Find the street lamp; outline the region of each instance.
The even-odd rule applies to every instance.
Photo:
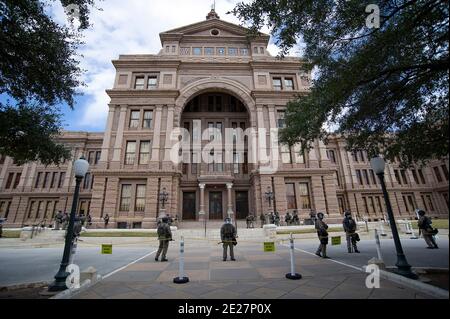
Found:
[[[269,187],[268,185],[267,190],[265,193],[266,200],[269,202],[269,210],[271,210],[271,203],[274,197],[273,190],[272,192],[270,185]],[[266,223],[269,224],[269,214],[266,214]]]
[[[75,190],[73,198],[71,211],[67,230],[65,239],[65,243],[63,255],[59,270],[55,276],[55,281],[49,286],[48,290],[52,292],[61,291],[67,289],[66,280],[70,273],[65,270],[69,264],[70,256],[72,249],[74,237],[74,229],[75,215],[78,201],[80,185],[82,180],[85,176],[89,168],[89,164],[83,156],[74,162],[74,170],[76,182]]]
[[[397,254],[397,263],[396,261],[397,270],[396,272],[401,275],[412,279],[416,279],[419,277],[411,271],[411,265],[409,265],[403,251],[395,221],[385,183],[384,178],[385,162],[383,158],[379,157],[375,157],[370,160],[371,166],[375,173],[379,178],[382,187],[383,195],[385,200],[388,216]]]

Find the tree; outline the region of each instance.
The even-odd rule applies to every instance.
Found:
[[[449,144],[448,125],[449,27],[448,0],[392,0],[388,1],[358,0],[255,0],[249,4],[239,3],[231,12],[250,25],[254,33],[266,24],[270,27],[283,56],[301,40],[304,45],[304,56],[309,70],[316,68],[317,72],[310,93],[306,96],[298,97],[287,105],[286,126],[280,133],[280,140],[289,144],[301,143],[305,147],[310,147],[312,141],[318,138],[326,140],[330,134],[339,133],[348,137],[348,150],[365,149],[372,155],[380,153],[390,160],[398,157],[404,166],[434,158],[447,157]],[[379,8],[379,27],[373,27],[377,12]]]
[[[49,1],[27,0],[1,0],[0,8],[0,94],[6,102],[0,101],[0,153],[14,158],[16,165],[38,160],[44,164],[58,164],[62,161],[70,158],[70,152],[56,141],[60,133],[61,124],[58,104],[65,103],[74,108],[74,97],[77,93],[77,88],[82,84],[78,79],[82,71],[76,59],[76,50],[81,42],[79,32],[89,27],[88,14],[94,0],[60,0],[61,4],[65,7],[70,3],[78,6],[77,12],[66,11],[80,21],[78,30],[58,25],[45,11]]]

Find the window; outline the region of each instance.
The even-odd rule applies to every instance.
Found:
[[[202,48],[200,47],[194,47],[193,50],[193,55],[201,55],[202,53]]]
[[[35,183],[35,188],[38,188],[40,183],[40,180],[42,176],[42,172],[38,172]]]
[[[282,85],[281,78],[273,78],[272,82],[274,90],[278,90],[276,91],[282,90]]]
[[[211,47],[207,47],[203,50],[205,50],[205,55],[214,55],[214,48]]]
[[[278,127],[279,128],[284,128],[285,126],[285,111],[277,111]]]
[[[340,178],[339,173],[338,171],[335,171],[336,184],[339,188],[341,186],[341,182]]]
[[[328,158],[331,162],[332,163],[336,163],[336,159],[335,152],[334,150],[327,150],[327,154]]]
[[[427,194],[426,197],[430,210],[433,211],[435,210],[432,199],[432,196],[429,194]]]
[[[398,170],[394,170],[395,180],[396,178],[397,183],[401,185],[402,184],[400,178],[399,172]]]
[[[131,196],[131,185],[127,184],[123,184],[121,190],[120,207],[120,211],[128,211],[130,210]]]
[[[363,182],[361,172],[360,170],[356,170],[356,174],[358,182],[360,185],[363,185]]]
[[[412,209],[411,211],[414,211],[416,208],[416,204],[414,199],[412,195],[409,195],[407,196],[409,204]]]
[[[125,164],[128,165],[133,165],[135,161],[136,143],[135,141],[128,141],[127,144],[126,149],[125,160]]]
[[[176,46],[172,46],[172,53],[175,53],[176,51]]]
[[[198,156],[198,154],[196,153],[192,153],[192,157],[191,170],[191,174],[196,175],[197,173]]]
[[[51,183],[50,184],[50,188],[54,188],[55,186],[58,173],[59,172],[53,172],[52,175]]]
[[[147,164],[149,163],[150,155],[150,141],[142,141],[141,140],[140,145],[139,164]]]
[[[129,127],[132,128],[137,128],[139,127],[139,123],[140,111],[134,110],[130,112],[130,120]]]
[[[34,210],[35,205],[35,201],[31,201],[30,204],[30,205],[27,218],[31,218],[32,215]]]
[[[15,177],[15,180],[13,185],[13,189],[16,189],[18,186],[20,182],[21,174],[22,173],[17,173]]]
[[[165,49],[166,49],[166,53],[169,53],[170,49],[170,47],[168,44]]]
[[[401,170],[400,172],[402,177],[403,183],[403,184],[407,185],[405,184],[408,184],[408,180],[406,174],[406,170]]]
[[[380,196],[378,196],[376,197],[378,206],[379,212],[383,212],[383,207],[381,203],[381,199]]]
[[[352,158],[354,162],[358,162],[358,158],[357,153],[356,151],[352,151],[351,154],[352,154]]]
[[[366,215],[370,215],[369,210],[367,199],[366,197],[362,197],[363,199],[365,210]]]
[[[240,166],[240,160],[239,155],[241,154],[237,153],[233,153],[233,170],[234,174],[239,174],[240,170],[239,168]]]
[[[99,163],[101,156],[101,151],[96,151],[95,159],[95,163],[93,164],[97,165]]]
[[[299,189],[301,208],[304,209],[311,209],[311,207],[309,193],[308,183],[299,183]]]
[[[94,156],[94,152],[89,152],[88,155],[88,162],[91,166],[93,164]]]
[[[371,185],[370,184],[368,173],[366,169],[362,170],[362,171],[364,178],[365,181],[367,185]]]
[[[90,189],[91,178],[91,174],[90,173],[86,173],[84,180],[83,187],[85,189]]]
[[[228,55],[230,56],[234,56],[238,55],[238,49],[236,48],[228,48]]]
[[[147,89],[156,89],[157,87],[157,76],[149,76],[148,78]]]
[[[181,47],[180,50],[180,55],[190,55],[190,48],[188,47]]]
[[[372,169],[368,170],[370,171],[371,179],[372,179],[373,185],[377,185],[377,182],[374,171]]]
[[[416,184],[420,184],[419,181],[416,170],[413,169],[412,171],[411,169],[414,181]]]
[[[225,56],[225,49],[224,47],[221,47],[217,48],[217,55],[223,56],[224,54]]]
[[[9,189],[11,186],[13,181],[14,175],[14,173],[9,173],[7,181],[5,188],[5,189]]]
[[[295,188],[295,184],[293,183],[287,183],[286,186],[286,195],[287,205],[287,209],[297,209],[296,199]]]
[[[60,176],[58,184],[58,188],[61,188],[63,185],[65,177],[65,172],[62,172],[61,171]]]
[[[144,115],[143,126],[145,128],[151,128],[152,126],[153,112],[151,111],[144,111]]]
[[[259,52],[261,53],[259,54],[264,54],[265,49],[263,48],[265,47],[260,47]]]
[[[216,96],[216,100],[215,109],[216,112],[222,112],[222,96]]]
[[[137,185],[136,188],[136,194],[135,207],[135,211],[141,212],[145,211],[145,207],[146,189],[146,185]]]
[[[289,146],[283,144],[280,146],[281,154],[282,163],[287,164],[291,164],[292,162],[291,154]]]
[[[254,47],[253,49],[253,53],[255,54],[259,54],[258,47]]]
[[[44,177],[42,188],[46,188],[47,186],[48,179],[50,174],[49,172],[45,172]]]
[[[363,163],[365,160],[364,151],[362,150],[359,151],[360,157],[360,159]]]
[[[444,164],[445,165],[441,165],[442,170],[444,174],[444,178],[448,181],[449,175],[448,177],[449,173],[446,165]]]
[[[240,55],[243,56],[248,56],[248,52],[249,53],[247,48],[241,48],[240,51]]]
[[[442,182],[443,181],[442,178],[441,173],[440,175],[439,167],[433,167],[434,172],[437,180],[438,182]]]
[[[43,201],[39,201],[38,204],[36,214],[36,218],[37,220],[40,216],[40,214],[42,209]]]
[[[341,216],[342,215],[344,214],[345,208],[344,199],[340,196],[337,197],[340,211]]]
[[[285,78],[284,82],[284,86],[285,90],[289,90],[290,91],[294,89],[293,79],[291,78]]]
[[[417,170],[421,181],[423,184],[426,184],[426,182],[422,169],[419,169]]]
[[[300,164],[304,164],[305,162],[304,158],[304,154],[303,150],[301,146],[301,144],[298,144],[294,145],[294,157],[295,163]]]
[[[136,77],[135,82],[135,89],[139,89],[142,90],[144,89],[144,85],[145,79],[143,76],[138,76],[140,77]]]

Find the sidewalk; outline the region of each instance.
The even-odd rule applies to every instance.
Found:
[[[370,298],[381,299],[396,298],[401,299],[432,298],[424,293],[381,279],[381,287],[377,289],[369,289],[365,287],[366,274],[354,268],[298,251],[295,252],[296,272],[302,273],[303,279],[296,281],[285,279],[285,274],[290,271],[289,250],[284,245],[277,245],[276,252],[262,252],[262,246],[250,243],[239,243],[235,250],[237,261],[222,262],[222,245],[200,242],[195,245],[187,245],[185,251],[185,272],[191,282],[179,285],[173,283],[173,278],[178,276],[178,245],[171,244],[168,255],[169,263],[154,262],[154,254],[139,261],[112,275],[74,296],[74,299],[218,299],[322,299],[365,299]]]

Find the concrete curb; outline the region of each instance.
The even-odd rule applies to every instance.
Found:
[[[428,294],[439,299],[449,299],[449,291],[444,289],[427,284],[417,280],[410,279],[400,275],[380,269],[380,277],[387,280],[397,283],[406,287],[414,289]],[[362,269],[365,273],[367,266],[363,266]]]
[[[70,299],[80,293],[87,290],[89,288],[97,283],[102,280],[102,276],[98,275],[97,280],[93,282],[89,279],[85,280],[80,286],[80,288],[76,289],[68,289],[57,294],[49,299]]]

